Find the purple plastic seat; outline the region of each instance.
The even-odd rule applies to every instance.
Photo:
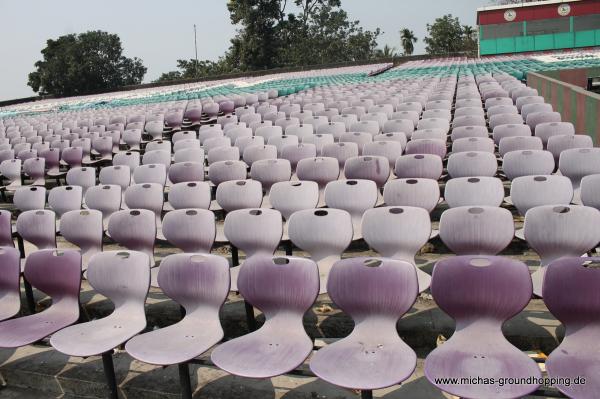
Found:
[[[364,132],[349,132],[341,135],[339,139],[339,143],[352,143],[356,144],[358,149],[359,155],[361,155],[365,146],[373,141],[373,137],[370,133]],[[326,144],[327,145],[331,145],[333,142]]]
[[[600,173],[600,148],[576,148],[563,151],[560,156],[559,163],[559,169],[562,175],[569,177],[575,190],[579,189],[581,179],[588,175]]]
[[[519,151],[528,150],[539,151],[543,150],[543,143],[539,137],[531,136],[517,136],[513,137],[506,137],[501,139],[498,145],[498,150],[499,154],[503,157],[506,153],[514,151]]]
[[[569,122],[550,122],[548,123],[539,123],[536,127],[534,131],[536,136],[541,138],[545,149],[547,146],[548,142],[551,137],[561,135],[567,135],[571,136],[575,135],[575,128],[573,124]]]
[[[20,277],[21,273],[20,258],[20,252],[12,246],[0,246],[0,321],[6,320],[11,318],[19,313],[21,305],[20,290]],[[3,214],[5,213],[11,216],[8,212],[4,211]]]
[[[527,104],[522,106],[520,111],[522,116],[525,121],[529,115],[529,114],[538,113],[553,113],[553,108],[552,104],[545,103],[541,103],[533,103]],[[536,131],[533,128],[532,131]]]
[[[244,265],[248,260],[255,256],[272,256],[279,245],[282,238],[283,232],[282,216],[279,211],[271,209],[240,209],[227,214],[224,225],[224,233],[231,245],[245,253],[246,259],[240,266],[234,266],[231,270],[231,291],[238,291],[238,276]]]
[[[585,378],[585,384],[572,384],[559,383],[554,386],[570,398],[585,399],[592,399],[600,396],[600,386],[596,372],[599,367],[597,337],[599,332],[598,323],[598,313],[600,306],[597,294],[597,288],[600,283],[600,277],[597,269],[600,258],[573,257],[556,260],[548,266],[544,280],[543,291],[544,302],[550,311],[565,327],[565,337],[557,348],[551,352],[545,363],[549,378],[569,379],[572,383],[578,378]]]
[[[451,154],[448,159],[447,170],[448,168],[448,174],[453,178],[464,177],[487,176],[492,177],[496,175],[498,165],[497,164],[497,160],[494,154],[487,152],[464,152]]]
[[[560,112],[545,112],[541,111],[543,112],[538,112],[528,113],[526,117],[526,121],[527,125],[531,128],[532,132],[536,132],[537,125],[542,125],[548,123],[561,122],[562,118]]]
[[[28,256],[25,262],[24,276],[31,285],[49,296],[52,301],[52,305],[44,311],[31,315],[4,321],[0,325],[0,348],[14,348],[31,344],[40,340],[76,322],[79,317],[79,297],[81,282],[81,257],[78,251],[68,250],[47,249],[34,252]]]
[[[218,185],[216,192],[216,201],[221,207],[223,209],[228,212],[239,209],[252,208],[258,208],[262,205],[263,197],[262,184],[258,181],[249,179],[247,180],[226,181]]]
[[[390,168],[388,159],[382,156],[374,156],[366,155],[364,156],[354,157],[347,160],[344,167],[344,174],[347,179],[364,179],[373,181],[378,187],[383,187],[390,175]]]
[[[104,231],[108,228],[108,222],[111,215],[120,210],[122,201],[122,194],[120,186],[116,185],[99,185],[88,188],[85,197],[85,201],[87,208],[97,210],[102,213]]]
[[[358,144],[351,142],[340,142],[336,143],[332,143],[324,145],[322,149],[322,153],[324,157],[328,157],[337,159],[339,164],[339,169],[343,170],[346,160],[353,157],[357,157],[359,155],[359,151]]]
[[[168,175],[169,180],[173,183],[180,183],[185,182],[200,181],[204,180],[204,164],[200,162],[182,162],[174,164],[169,168]]]
[[[576,148],[593,148],[593,141],[591,136],[583,134],[576,135],[560,135],[552,136],[548,139],[547,146],[547,150],[553,154],[556,163],[558,166],[560,155],[564,150]]]
[[[90,209],[86,210],[76,210],[70,211],[64,214],[61,219],[61,235],[69,242],[79,247],[82,258],[82,270],[85,271],[92,256],[102,251],[103,230],[102,213],[97,210]]]
[[[372,208],[376,205],[378,197],[378,189],[374,181],[357,179],[355,180],[339,180],[328,183],[325,189],[324,194],[325,205],[330,208],[341,209],[346,211],[351,215],[353,227],[353,240],[362,239],[361,222],[364,212]]]
[[[13,234],[13,229],[11,220],[12,216],[10,211],[6,210],[0,210],[0,247],[14,247]]]
[[[600,174],[595,174],[586,176],[581,180],[581,190],[580,194],[581,200],[583,205],[592,207],[600,210]]]
[[[331,181],[337,180],[340,174],[339,162],[336,158],[326,157],[317,157],[313,158],[307,158],[298,162],[296,170],[297,179],[301,180],[314,181],[319,185],[320,196],[322,199],[322,193],[327,183]]]
[[[458,127],[452,129],[452,132],[450,136],[452,141],[454,141],[462,138],[479,137],[486,138],[490,135],[486,126],[462,126]]]
[[[50,344],[58,351],[70,356],[87,357],[102,354],[104,366],[110,361],[110,369],[105,369],[105,374],[114,373],[112,362],[112,351],[146,328],[145,308],[144,307],[149,288],[150,277],[149,260],[146,254],[133,251],[109,251],[98,254],[91,259],[87,273],[88,281],[95,291],[109,299],[114,305],[114,311],[107,316],[99,319],[65,328],[53,335],[50,340]],[[110,397],[117,397],[117,388],[109,381]]]
[[[48,210],[30,210],[21,213],[18,217],[16,223],[16,231],[22,239],[32,244],[40,250],[45,249],[56,248],[56,223],[55,212]]]
[[[167,212],[163,220],[163,230],[165,237],[171,244],[185,252],[194,253],[210,253],[216,235],[215,220],[214,214],[210,211],[205,209],[179,209]]]
[[[531,129],[528,125],[522,124],[506,124],[504,125],[499,125],[494,128],[492,136],[495,143],[499,144],[502,139],[508,137],[528,137],[532,135]]]
[[[152,211],[155,214],[158,237],[162,238],[162,228],[161,219],[164,200],[163,188],[161,185],[154,183],[145,183],[141,184],[135,184],[128,187],[124,194],[124,202],[127,207],[131,209],[144,209]]]
[[[502,203],[504,199],[504,188],[501,180],[497,178],[485,176],[479,177],[465,177],[450,179],[446,184],[444,197],[450,208],[466,206],[482,206],[499,207]]]
[[[491,138],[485,137],[469,137],[467,138],[461,138],[453,141],[452,146],[452,153],[476,151],[495,153],[495,148],[494,142]]]
[[[447,149],[445,140],[437,139],[416,139],[408,142],[405,150],[405,154],[409,155],[416,154],[431,154],[436,155],[443,159],[446,155]]]
[[[204,182],[185,182],[172,185],[168,193],[168,198],[169,202],[164,204],[164,209],[171,210],[192,208],[195,209],[207,209],[210,207],[211,197],[211,189],[208,183]]]
[[[546,266],[559,258],[579,256],[594,248],[600,241],[600,211],[590,207],[580,206],[545,205],[529,209],[525,215],[524,228],[524,236],[530,246],[540,257],[540,267],[532,275],[534,294],[542,296],[542,287]]]
[[[114,166],[103,167],[100,171],[99,174],[99,181],[101,185],[116,185],[120,186],[123,192],[131,183],[131,176],[133,172],[130,169],[128,165],[118,165]]]
[[[430,154],[417,154],[415,155],[405,155],[398,158],[394,170],[395,175],[399,178],[423,178],[432,179],[437,181],[441,176],[443,171],[442,159],[439,156]]]
[[[131,209],[116,212],[110,216],[108,227],[108,233],[114,241],[128,249],[145,253],[150,258],[150,264],[154,266],[154,246],[156,235],[156,220],[155,215],[152,211],[144,209]]]
[[[476,255],[474,256],[460,256],[439,261],[434,268],[431,289],[433,297],[439,307],[456,321],[456,329],[451,338],[428,355],[425,361],[424,373],[429,382],[452,395],[468,398],[514,398],[524,396],[536,390],[539,384],[500,384],[499,378],[541,378],[541,372],[536,363],[506,340],[501,329],[504,322],[519,313],[528,303],[531,297],[532,289],[527,266],[521,262],[506,258]],[[447,378],[483,378],[496,379],[494,384],[457,384],[438,382]]]
[[[397,159],[401,156],[403,151],[403,147],[401,143],[396,141],[378,141],[369,143],[364,146],[363,151],[363,156],[382,156],[388,159],[390,169],[393,169],[395,165]]]
[[[507,209],[490,206],[463,206],[443,211],[440,220],[440,237],[446,246],[457,255],[496,255],[507,247],[514,237],[514,227],[512,215]]]
[[[23,173],[27,176],[32,180],[31,185],[36,186],[45,186],[45,159],[40,157],[33,157],[23,161]]]
[[[267,159],[254,162],[251,167],[250,172],[251,179],[258,181],[262,184],[262,188],[268,193],[272,185],[278,182],[289,181],[291,177],[292,173],[291,163],[285,159]]]
[[[186,362],[202,354],[220,341],[224,335],[219,318],[219,311],[229,293],[229,266],[226,259],[217,255],[184,253],[170,255],[163,259],[158,276],[158,283],[164,293],[185,308],[185,317],[176,324],[136,336],[127,342],[125,348],[130,355],[136,359],[148,363],[160,365],[167,365]]]
[[[247,177],[247,165],[242,161],[221,161],[211,164],[208,171],[208,177],[210,182],[217,186],[226,181],[239,180],[245,180]]]
[[[516,207],[520,214],[524,216],[529,209],[539,206],[546,205],[569,205],[573,197],[573,190],[571,182],[567,177],[558,175],[548,175],[544,176],[525,176],[514,179],[511,184],[510,195],[512,204]]]
[[[390,180],[385,184],[383,194],[384,202],[389,206],[407,206],[423,208],[429,213],[438,205],[440,198],[440,189],[437,181],[432,179],[416,178],[409,179],[400,179]]]
[[[269,200],[272,207],[280,212],[285,220],[287,221],[294,212],[301,210],[316,208],[319,200],[319,192],[318,183],[311,181],[291,181],[289,182],[283,182],[275,183],[271,188],[269,196]],[[284,231],[284,235],[283,239],[287,239],[287,231]]]
[[[4,179],[8,181],[8,184],[2,187],[2,189],[10,191],[15,189],[21,186],[21,171],[22,161],[19,159],[8,159],[3,161],[0,165],[0,174]]]
[[[167,170],[163,164],[146,164],[138,167],[134,169],[132,183],[143,184],[141,183],[157,184],[161,186],[165,186],[167,179]]]
[[[523,150],[521,151],[513,151],[506,153],[503,157],[503,163],[502,167],[504,173],[509,180],[524,176],[539,175],[551,175],[555,166],[553,154],[548,151],[540,150]]]
[[[264,312],[266,320],[264,325],[258,330],[220,345],[211,353],[211,359],[215,365],[231,374],[254,378],[267,378],[286,373],[294,369],[304,362],[313,350],[313,342],[304,330],[302,322],[303,315],[313,304],[319,292],[319,279],[317,267],[314,262],[308,259],[289,257],[256,256],[246,262],[238,277],[238,287],[241,295],[255,307]]]
[[[416,266],[415,255],[428,241],[432,232],[429,214],[425,209],[407,206],[399,206],[373,208],[365,212],[362,220],[363,236],[368,245],[384,257],[391,258],[409,263],[415,267],[420,293],[429,287],[431,280],[430,275],[422,271]]]
[[[44,209],[46,202],[46,190],[44,187],[32,186],[18,187],[14,193],[13,202],[16,208],[23,212],[26,211],[38,209]]]
[[[69,211],[81,209],[82,199],[82,188],[79,186],[57,186],[50,190],[48,197],[48,205],[55,213],[58,218],[61,218],[63,214]]]
[[[317,263],[319,270],[321,293],[326,293],[326,283],[329,272],[334,263],[340,259],[343,252],[350,244],[353,236],[352,219],[349,213],[343,210],[335,209],[308,209],[298,211],[292,214],[288,222],[288,232],[290,240],[299,248],[309,253],[311,259]]]
[[[75,167],[68,170],[66,177],[66,181],[68,185],[77,186],[82,186],[82,194],[85,196],[86,191],[91,187],[96,185],[96,172],[95,168],[91,167]]]
[[[113,159],[113,165],[116,166],[120,165],[124,165],[128,166],[132,175],[134,171],[140,164],[140,156],[139,152],[133,151],[126,151],[122,152],[116,153]]]
[[[214,148],[207,153],[207,160],[209,166],[216,162],[225,161],[238,161],[240,158],[240,151],[238,147],[232,146],[234,147],[220,147]],[[175,154],[175,162],[179,162],[181,159],[179,155],[183,155],[184,152],[190,150],[182,150]],[[203,157],[194,156],[194,159],[202,159]]]
[[[371,258],[353,258],[338,261],[332,269],[328,283],[328,291],[333,301],[355,321],[355,327],[350,335],[317,351],[311,359],[310,368],[318,377],[333,384],[352,389],[369,390],[383,388],[400,383],[411,376],[416,366],[416,354],[398,335],[395,324],[411,308],[417,297],[417,284],[414,268],[409,263],[395,260]]]

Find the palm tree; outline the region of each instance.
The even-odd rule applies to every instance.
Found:
[[[414,32],[406,28],[405,28],[400,31],[401,39],[401,43],[404,50],[404,55],[411,55],[414,51],[414,43],[416,43],[418,39],[415,37]]]

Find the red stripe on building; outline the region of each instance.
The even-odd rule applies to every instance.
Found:
[[[558,13],[558,6],[564,3],[555,3],[546,5],[526,6],[520,7],[517,5],[513,8],[516,12],[516,18],[512,22],[526,21],[557,18],[561,17]],[[600,0],[583,0],[578,2],[567,2],[571,8],[570,14],[566,17],[583,15],[596,14],[600,13]],[[478,12],[478,24],[483,25],[507,23],[504,15],[508,8]]]

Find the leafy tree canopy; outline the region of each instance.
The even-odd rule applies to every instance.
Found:
[[[229,0],[227,4],[231,22],[239,28],[227,52],[217,62],[205,61],[185,60],[178,60],[179,71],[166,73],[159,78],[160,81],[176,78],[199,77],[225,73],[267,69],[289,66],[297,66],[366,60],[379,55],[376,49],[380,30],[369,31],[362,28],[359,21],[352,21],[341,7],[341,0]]]
[[[476,30],[469,26],[461,26],[459,19],[448,14],[436,19],[434,23],[427,25],[428,36],[424,40],[426,44],[426,53],[433,55],[441,55],[461,53],[468,55],[476,55],[477,49],[477,34]]]
[[[71,34],[48,40],[45,47],[41,52],[44,58],[35,63],[36,70],[29,74],[28,84],[37,93],[64,96],[84,94],[100,90],[141,83],[147,69],[139,58],[128,58],[122,55],[123,49],[118,35],[100,31],[89,31],[78,35]]]

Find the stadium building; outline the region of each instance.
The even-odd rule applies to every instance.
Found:
[[[477,10],[477,22],[479,26],[479,48],[481,56],[516,53],[558,50],[600,46],[600,0],[550,0],[497,6],[484,7]]]

